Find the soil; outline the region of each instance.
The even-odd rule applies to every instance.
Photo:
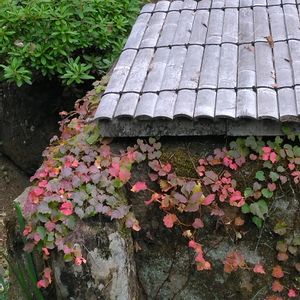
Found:
[[[7,264],[4,258],[3,254],[6,253],[6,235],[5,224],[4,220],[9,220],[10,218],[14,218],[13,200],[18,197],[29,184],[29,177],[17,167],[6,157],[0,152],[0,276],[3,277],[7,276]]]

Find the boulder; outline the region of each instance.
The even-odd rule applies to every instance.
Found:
[[[132,234],[119,223],[101,216],[88,220],[79,222],[74,232],[74,238],[84,248],[87,264],[79,266],[65,263],[60,255],[53,256],[51,263],[54,274],[55,287],[52,295],[46,299],[140,299],[174,299],[178,300],[235,299],[265,299],[267,295],[272,294],[271,287],[274,280],[271,275],[273,266],[283,263],[277,261],[276,242],[283,239],[287,244],[291,244],[296,237],[300,237],[299,196],[295,191],[279,191],[270,205],[268,217],[262,228],[257,228],[250,220],[250,216],[242,216],[247,221],[241,230],[236,230],[232,222],[217,222],[209,213],[202,216],[205,227],[199,231],[195,239],[202,244],[205,257],[212,265],[212,271],[196,271],[195,253],[188,245],[188,240],[183,237],[179,225],[171,230],[165,227],[162,220],[165,213],[156,205],[147,206],[143,203],[150,197],[147,191],[133,193],[127,190],[127,198],[130,202],[134,213],[141,225],[141,231]],[[214,141],[197,141],[186,147],[185,141],[181,144],[175,139],[168,139],[163,142],[164,147],[163,152],[166,159],[175,159],[172,153],[176,152],[177,161],[171,161],[181,176],[193,176],[193,158],[211,151],[219,143]],[[290,259],[282,264],[286,274],[281,281],[287,287],[293,286],[298,275],[294,265],[299,260],[300,246],[294,243],[293,253],[289,253]],[[233,273],[224,272],[224,261],[227,254],[232,251],[239,252],[247,264]],[[148,169],[146,164],[139,164],[133,171],[132,182],[147,180]],[[241,214],[240,210],[230,206],[225,215],[233,220]],[[286,224],[287,232],[281,236],[273,231],[278,222]],[[259,263],[263,265],[267,273],[266,275],[254,273],[252,268]]]
[[[15,84],[4,83],[0,83],[0,151],[6,155],[19,167],[28,174],[32,174],[39,166],[42,159],[41,155],[43,151],[48,145],[50,140],[58,131],[59,112],[63,110],[72,110],[75,100],[85,93],[81,90],[71,89],[65,90],[58,81],[42,79],[36,81],[31,85],[25,85],[19,88]]]

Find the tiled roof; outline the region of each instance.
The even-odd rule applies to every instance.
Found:
[[[254,120],[269,119],[277,121],[300,122],[300,24],[299,20],[300,0],[204,0],[198,1],[185,0],[181,1],[162,1],[144,6],[135,24],[112,74],[106,90],[94,118],[112,120],[126,119],[128,124],[128,117],[132,119],[134,126],[139,126],[137,120],[143,120],[188,118],[194,122],[202,118],[239,120],[241,118],[250,118]]]

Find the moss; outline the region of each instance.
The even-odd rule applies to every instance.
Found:
[[[162,150],[162,154],[161,161],[165,163],[167,162],[171,163],[175,171],[178,176],[189,177],[194,177],[192,178],[198,177],[195,167],[197,167],[198,163],[198,156],[192,153],[189,153],[188,149],[182,148],[177,148],[173,149],[164,149]]]

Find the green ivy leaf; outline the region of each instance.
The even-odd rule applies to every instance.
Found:
[[[120,188],[124,185],[123,184],[121,180],[117,178],[117,180],[116,178],[113,182],[113,186],[116,188]]]
[[[271,171],[269,175],[270,179],[274,182],[276,182],[280,177],[278,173]]]
[[[100,130],[99,126],[96,126],[93,130],[89,132],[87,137],[86,138],[86,142],[91,145],[92,145],[99,141],[100,137]]]
[[[250,207],[250,212],[254,215],[258,217],[263,220],[265,219],[265,216],[268,212],[268,206],[265,200],[260,200],[256,202],[251,204]]]
[[[285,171],[285,168],[282,166],[278,166],[277,168],[277,172],[281,173]]]
[[[75,228],[76,220],[74,216],[72,215],[68,217],[65,223],[68,228],[72,230],[73,229]]]
[[[280,221],[277,223],[276,224],[273,230],[273,231],[279,235],[282,235],[286,234],[288,226],[284,221]]]
[[[64,261],[67,262],[71,262],[73,259],[73,257],[71,253],[67,254],[65,254],[64,257]]]
[[[292,244],[295,246],[300,246],[300,236],[297,236],[293,238]]]
[[[243,213],[245,214],[250,213],[250,207],[247,203],[245,204],[241,207],[242,214]]]
[[[261,189],[263,190],[261,191],[263,196],[268,199],[269,199],[273,196],[273,192],[268,189],[269,188],[263,188],[265,189]]]
[[[55,247],[54,243],[52,242],[47,241],[45,244],[45,247],[49,249],[54,249]]]
[[[283,143],[283,139],[281,137],[277,136],[276,136],[275,140],[275,144],[279,146],[280,145]]]
[[[54,234],[55,233],[51,232],[49,234],[48,232],[47,239],[48,242],[53,242],[54,240]]]
[[[300,283],[300,276],[298,276],[294,278],[297,283]]]
[[[279,153],[282,158],[286,158],[286,153],[284,149],[281,149],[280,148]]]
[[[255,151],[256,149],[257,151],[257,143],[255,137],[251,136],[249,137],[247,137],[245,143],[246,146],[251,148],[251,149]]]
[[[263,220],[256,216],[253,216],[252,219],[253,223],[259,228],[261,228],[263,224]]]
[[[253,189],[249,187],[247,187],[244,192],[244,197],[247,198],[251,197],[253,194]]]
[[[264,161],[263,166],[265,168],[272,169],[273,167],[273,163],[272,165],[271,161],[267,160],[268,161]]]
[[[295,157],[300,157],[300,147],[299,146],[295,146],[294,145],[293,150]]]
[[[293,158],[294,158],[294,154],[293,147],[291,145],[287,144],[285,144],[284,147],[284,149],[288,157]]]
[[[283,133],[286,135],[289,140],[295,141],[295,135],[291,129],[289,127],[283,126],[282,129]]]
[[[46,231],[44,227],[42,226],[38,226],[36,230],[36,231],[40,236],[43,241],[45,239]]]
[[[265,181],[265,176],[263,171],[257,171],[255,177],[257,179],[260,181]]]

